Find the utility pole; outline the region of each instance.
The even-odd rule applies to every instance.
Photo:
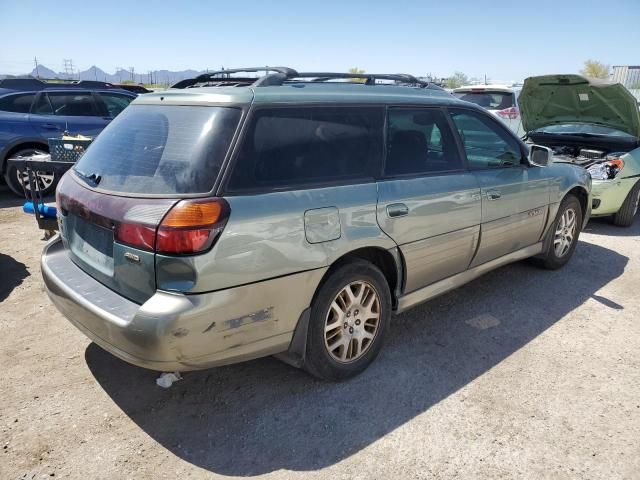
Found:
[[[135,84],[135,70],[133,66],[129,67],[130,76],[130,80],[134,82]]]
[[[73,79],[74,69],[73,64],[73,60],[71,59],[63,59],[65,73],[70,77],[68,78]]]
[[[94,77],[97,82],[97,67],[95,66],[93,67],[94,73]]]
[[[37,57],[34,57],[34,58],[36,73],[37,78],[40,79],[39,70],[39,66],[38,64]]]

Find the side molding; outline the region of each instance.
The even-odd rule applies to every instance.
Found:
[[[537,255],[542,252],[543,243],[541,242],[516,251],[504,256],[485,263],[432,284],[399,298],[397,313],[400,313],[418,304],[422,303],[456,288],[471,281],[489,271],[510,263]]]

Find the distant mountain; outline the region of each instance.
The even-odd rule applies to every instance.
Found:
[[[43,65],[39,65],[38,70],[34,68],[28,75],[41,78],[54,79],[97,80],[112,83],[120,83],[125,80],[132,80],[136,83],[150,83],[151,79],[155,83],[166,84],[170,85],[186,78],[192,78],[202,73],[206,71],[188,70],[179,71],[161,70],[156,70],[151,73],[136,73],[132,76],[130,71],[123,69],[119,69],[113,74],[108,73],[96,66],[93,66],[86,70],[74,74],[72,79],[68,74],[61,72],[56,72]]]

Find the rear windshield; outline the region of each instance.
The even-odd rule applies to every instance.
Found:
[[[486,109],[497,110],[506,109],[515,106],[514,101],[514,94],[511,92],[503,92],[484,91],[480,92],[454,92],[454,96],[462,100],[470,102],[480,106]]]
[[[95,140],[76,165],[75,170],[81,177],[98,179],[98,188],[114,192],[153,194],[182,194],[205,193],[211,190],[218,175],[241,115],[241,109],[224,107],[131,105],[115,118],[112,122]]]

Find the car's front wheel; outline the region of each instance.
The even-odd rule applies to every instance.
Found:
[[[581,205],[577,197],[570,194],[565,197],[560,205],[554,222],[550,228],[544,242],[543,252],[536,258],[540,266],[549,269],[558,269],[565,265],[571,257],[577,245],[579,235],[581,230],[583,214]]]
[[[30,192],[31,186],[28,180],[28,173],[20,171],[15,167],[11,165],[7,165],[4,177],[9,188],[17,195],[24,196],[25,192],[28,194]],[[35,175],[34,179],[37,183],[38,188],[44,196],[52,194],[55,189],[57,181],[56,175],[52,172],[42,172],[38,171]],[[11,154],[10,158],[29,156],[38,153],[42,153],[42,151],[34,148],[24,148]]]
[[[322,379],[335,381],[347,379],[360,373],[375,359],[381,349],[391,314],[391,297],[388,284],[382,272],[374,265],[365,261],[357,260],[342,265],[333,271],[321,286],[312,304],[306,351],[305,368],[312,374]]]
[[[613,217],[613,223],[617,226],[628,227],[632,225],[640,205],[640,182],[639,180],[629,192],[618,212]]]

